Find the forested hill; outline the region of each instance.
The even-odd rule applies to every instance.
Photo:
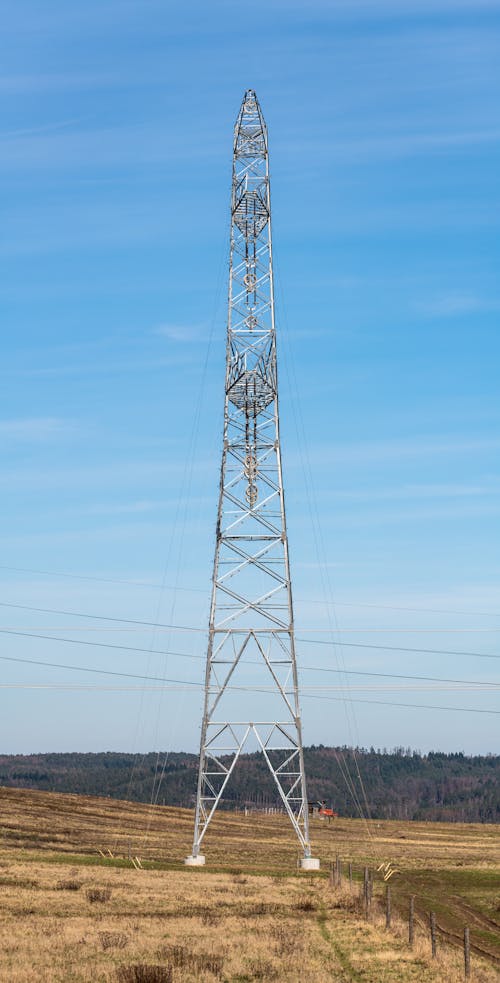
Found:
[[[315,746],[304,749],[310,801],[324,800],[344,816],[358,816],[359,812],[349,790],[349,781],[353,781],[358,797],[363,801],[358,769],[372,817],[377,818],[469,822],[500,822],[500,756],[493,755],[468,757],[461,753],[449,754],[434,752],[424,755],[404,749],[382,751]],[[197,757],[191,754],[179,753],[137,755],[107,752],[91,754],[72,753],[0,756],[0,785],[14,787],[105,796],[149,802],[158,789],[156,776],[163,775],[157,801],[161,804],[188,806],[194,805],[197,771]],[[268,806],[279,805],[268,769],[260,753],[241,757],[225,796],[224,807],[239,808],[245,805]]]

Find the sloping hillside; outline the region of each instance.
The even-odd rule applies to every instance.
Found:
[[[424,755],[400,749],[390,752],[320,747],[305,748],[309,799],[326,800],[343,816],[356,817],[359,813],[345,779],[346,770],[353,776],[360,798],[361,792],[357,773],[359,769],[371,817],[381,819],[475,822],[500,822],[500,756],[468,757],[460,753],[453,754],[431,753]],[[0,756],[0,784],[12,787],[106,796],[149,803],[154,786],[154,795],[161,804],[191,807],[195,799],[197,757],[191,753],[163,753],[142,755],[119,753],[80,754],[76,753],[17,756]],[[243,756],[227,790],[225,804],[229,809],[247,805],[278,805],[274,786],[261,754]]]

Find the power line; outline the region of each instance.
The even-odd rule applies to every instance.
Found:
[[[99,626],[65,625],[33,626],[40,630],[103,631],[125,631],[129,632],[150,630],[159,631],[173,631],[199,633],[206,634],[207,630],[205,627],[156,623],[140,620],[48,608],[42,608],[5,602],[0,602],[0,606],[42,613],[49,613],[62,616],[77,617],[93,620],[112,621],[115,625],[107,627]],[[343,627],[336,629],[307,627],[297,630],[317,634],[333,634],[336,630],[340,633],[399,633],[403,634],[412,633],[453,633],[500,632],[500,626],[466,628],[462,627],[451,627],[443,628],[431,627],[427,628],[417,627],[389,627]],[[5,630],[20,631],[24,626],[5,626]],[[114,627],[119,624],[129,626],[124,628]],[[299,639],[303,641],[315,641],[312,639]],[[348,644],[343,642],[335,642],[334,644]],[[241,634],[246,630],[241,629]],[[258,633],[260,629],[254,629]]]
[[[404,652],[422,654],[435,654],[449,656],[464,656],[477,658],[494,659],[500,659],[500,654],[482,653],[467,651],[434,649],[402,646],[379,645],[367,643],[356,643],[341,641],[342,647],[350,647],[384,651]],[[296,638],[302,643],[331,646],[338,644],[337,642],[320,639],[314,639]]]
[[[193,682],[185,680],[171,679],[163,677],[124,672],[115,670],[106,670],[94,667],[88,667],[42,661],[10,656],[0,656],[0,661],[5,661],[51,668],[57,668],[66,670],[84,672],[88,673],[141,680],[146,680],[152,682],[157,682],[177,684],[200,688],[201,684],[197,681]]]
[[[342,602],[335,600],[335,607],[360,607],[381,610],[401,611],[419,613],[450,614],[464,616],[475,616],[496,618],[500,618],[500,612],[481,612],[468,610],[468,611],[453,609],[437,609],[433,607],[420,607],[401,605],[388,605],[379,603],[367,602]],[[297,599],[309,604],[314,603],[324,605],[324,601],[311,599]]]
[[[0,628],[0,634],[7,635],[13,635],[18,638],[36,638],[44,641],[65,642],[71,645],[86,645],[96,648],[112,649],[124,652],[139,652],[146,655],[173,655],[188,659],[199,659],[205,662],[205,657],[200,655],[194,655],[187,652],[166,652],[160,649],[148,649],[135,645],[122,645],[112,642],[100,642],[90,641],[85,638],[64,638],[59,635],[43,635],[36,632],[18,631],[8,628]],[[353,642],[345,642],[342,644],[356,648],[368,648],[398,652],[416,652],[431,655],[459,655],[482,659],[500,659],[500,655],[490,655],[479,652],[452,652],[447,649],[430,649],[402,648],[385,645],[365,645]],[[354,674],[356,670],[335,669],[318,665],[318,671]],[[302,643],[314,642],[319,645],[328,645],[332,647],[334,643],[320,640],[299,638],[296,640]],[[300,665],[300,669],[309,669],[313,667]],[[421,675],[407,678],[422,679]],[[392,676],[391,672],[386,675]],[[375,673],[368,673],[369,676]]]
[[[494,689],[500,688],[500,683],[488,681],[466,680],[424,676],[366,671],[347,670],[323,667],[306,666],[301,668],[301,671],[329,672],[341,675],[345,674],[366,677],[398,679],[475,687],[479,686]],[[76,671],[90,672],[127,678],[147,679],[159,682],[187,682],[182,680],[170,680],[162,677],[121,672],[116,670],[108,670],[77,665],[62,664],[11,656],[1,655],[0,661],[8,661]],[[164,652],[159,652],[155,654],[185,657],[186,653]],[[205,661],[203,656],[187,655],[188,658]],[[264,663],[249,660],[245,665],[264,665]],[[100,644],[94,643],[78,642],[82,644]],[[138,650],[150,653],[150,650]],[[194,682],[188,685],[199,685]],[[45,637],[43,636],[27,636],[31,637]],[[58,641],[62,639],[53,639]]]
[[[144,690],[156,693],[163,692],[193,692],[192,685],[187,683],[152,685],[147,686],[139,685],[125,685],[98,683],[50,682],[35,682],[17,681],[15,682],[0,682],[0,689],[37,689],[58,690],[65,689],[78,691],[83,690],[107,690],[111,692],[130,691],[140,692]],[[373,686],[358,686],[354,688],[355,692],[387,692],[391,690],[398,692],[423,692],[421,687],[404,686],[388,687],[375,685]],[[235,692],[249,692],[269,693],[273,692],[272,687],[247,687],[229,686],[228,690]],[[462,692],[461,689],[451,689],[447,687],[428,687],[424,692]],[[328,686],[325,691],[322,687],[321,695],[325,692],[332,693],[337,691],[342,692],[342,686]],[[315,695],[317,687],[304,687],[302,691],[308,695]],[[198,690],[202,689],[201,684],[195,684]]]
[[[500,715],[500,710],[485,710],[474,707],[457,707],[437,706],[431,703],[398,703],[392,700],[363,700],[356,697],[325,696],[313,693],[304,693],[304,699],[315,700],[322,700],[335,703],[368,703],[376,706],[399,707],[410,710],[442,710],[454,713],[472,713]],[[125,687],[54,683],[56,684],[38,683],[0,683],[0,689],[20,689],[87,690],[100,690],[104,692],[134,691],[145,687]],[[201,691],[204,687],[199,683],[180,682],[170,687],[155,687],[156,691],[166,688],[181,691],[190,686],[195,686]],[[245,692],[246,687],[230,686],[231,691]],[[254,692],[270,692],[270,689],[257,688]]]
[[[145,632],[180,632],[207,635],[207,628],[165,624],[148,627],[95,626],[44,624],[27,625],[13,623],[2,626],[0,631],[21,632],[26,626],[39,631],[49,631],[96,632],[138,634]],[[407,646],[376,645],[361,643],[350,643],[338,638],[327,640],[302,637],[295,640],[310,644],[322,644],[339,647],[349,646],[359,648],[375,648],[399,651],[421,652],[430,651],[437,654],[468,655],[490,658],[495,658],[499,656],[489,653],[464,652],[436,649],[425,649]],[[355,628],[323,629],[307,627],[303,631],[332,635],[337,632],[341,634],[345,632],[351,634],[410,634],[419,632],[430,634],[441,630],[432,628],[409,628],[405,629],[395,628]],[[500,627],[487,629],[476,628],[470,629],[450,628],[442,629],[441,633],[447,634],[465,632],[475,633],[484,632],[500,632]],[[218,635],[227,635],[226,628],[215,629]],[[254,629],[254,635],[264,634],[264,629]],[[245,634],[245,629],[237,629],[236,632],[239,636]]]
[[[171,684],[158,686],[130,685],[124,686],[87,683],[89,684],[68,682],[63,683],[27,682],[0,682],[0,689],[37,689],[58,690],[65,689],[78,691],[85,690],[133,691],[137,692],[148,691],[156,693],[163,692],[193,692],[192,687],[196,686],[201,691],[202,685],[198,683]],[[462,692],[471,687],[458,687],[436,686],[422,688],[417,686],[402,685],[387,687],[389,686],[373,685],[355,685],[354,692],[386,692],[391,691],[400,692]],[[343,688],[341,684],[336,686],[320,687],[302,687],[302,692],[308,695],[314,694],[317,689],[321,692],[343,692]],[[248,687],[228,686],[227,689],[233,692],[257,692],[270,693],[274,692],[273,687]],[[150,676],[139,678],[151,680]]]
[[[159,627],[169,630],[175,629],[177,627],[159,622],[153,622],[134,619],[107,616],[76,611],[70,611],[58,609],[41,607],[37,607],[14,603],[4,602],[0,602],[0,607],[5,607],[34,612],[52,614],[64,616],[77,617],[93,620],[111,621],[117,623],[157,629]],[[200,631],[204,631],[205,629],[187,626],[185,630]]]
[[[50,576],[57,577],[103,583],[134,586],[162,590],[162,585],[158,583],[114,578],[109,578],[63,572],[58,572],[41,569],[12,566],[4,565],[0,565],[0,570],[4,570],[16,572],[32,573]],[[187,592],[206,593],[202,588],[184,587],[179,587],[176,589]],[[165,589],[173,589],[169,585],[165,585]]]
[[[162,650],[148,649],[141,647],[124,645],[120,644],[91,641],[84,639],[75,639],[29,632],[6,629],[1,628],[0,633],[11,635],[18,637],[24,637],[68,643],[115,650],[135,652],[143,654],[150,654],[163,655],[168,654],[193,658],[202,658],[184,653],[167,653]]]
[[[500,715],[500,711],[474,708],[452,707],[421,704],[409,704],[390,701],[367,700],[355,698],[345,697],[318,696],[306,693],[303,698],[314,699],[322,699],[326,701],[339,702],[349,702],[388,706],[415,709],[425,709],[445,711],[466,712],[481,714]]]
[[[49,576],[103,583],[133,586],[141,588],[163,590],[174,590],[190,593],[196,593],[207,594],[207,590],[200,587],[192,587],[164,585],[155,582],[113,578],[109,578],[58,571],[5,565],[0,565],[0,570],[28,573],[34,573]],[[361,607],[385,610],[421,612],[440,614],[454,614],[462,616],[472,616],[500,618],[500,612],[468,611],[459,611],[455,609],[443,609],[431,607],[399,606],[393,605],[375,604],[367,602],[347,602],[335,601],[335,607]],[[295,601],[303,603],[313,603],[324,605],[325,601],[296,597]]]
[[[8,683],[0,682],[0,690],[19,689],[35,689],[61,691],[86,691],[121,692],[152,692],[156,693],[161,692],[182,692],[191,691],[188,686],[184,685],[153,686],[137,685],[122,686],[99,684],[57,683],[26,683],[22,682]]]
[[[461,680],[446,678],[394,673],[388,673],[376,671],[369,671],[337,669],[328,667],[302,666],[301,670],[320,672],[337,673],[341,675],[358,676],[364,676],[396,679],[417,680],[428,682],[434,682],[456,684],[461,684],[469,686],[487,686],[493,688],[500,688],[500,682],[485,681],[479,680]]]

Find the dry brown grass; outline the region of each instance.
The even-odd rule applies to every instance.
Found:
[[[82,868],[83,890],[66,894],[54,890],[60,871],[59,865],[26,860],[10,866],[12,880],[23,879],[28,866],[36,876],[36,888],[16,888],[13,883],[4,892],[0,922],[0,979],[16,983],[87,983],[171,979],[172,983],[199,981],[286,981],[290,983],[360,980],[376,983],[437,983],[446,977],[448,983],[460,980],[461,954],[440,950],[439,962],[432,966],[427,939],[419,933],[413,953],[396,931],[387,934],[379,917],[365,923],[356,899],[345,890],[332,892],[325,879],[247,876],[242,886],[229,874],[192,871],[136,871],[132,869],[110,869],[105,872],[113,893],[105,906],[89,904],[84,893],[98,887],[99,869]],[[483,983],[496,979],[492,971],[476,963],[474,981]]]
[[[3,844],[12,848],[96,855],[100,849],[126,857],[130,855],[176,865],[190,851],[193,825],[192,810],[158,806],[151,809],[145,805],[104,798],[0,788]],[[319,819],[313,820],[312,831],[315,853],[325,864],[337,853],[360,864],[376,865],[379,861],[388,859],[410,870],[456,866],[491,867],[500,864],[500,840],[498,828],[494,825],[373,821],[368,824],[361,820],[340,818],[330,825]],[[219,812],[213,820],[205,841],[205,851],[212,864],[220,868],[260,869],[282,871],[296,867],[297,847],[286,816],[259,814],[257,823],[253,815]]]
[[[186,810],[158,808],[151,817],[151,835],[145,836],[150,814],[147,807],[105,800],[0,789],[2,824],[0,840],[0,979],[15,983],[156,983],[283,981],[287,983],[361,980],[365,983],[456,983],[463,978],[462,955],[440,941],[437,961],[431,961],[425,925],[418,926],[415,949],[407,947],[405,924],[395,908],[391,932],[385,931],[381,895],[383,884],[377,881],[370,922],[365,922],[356,881],[351,894],[345,879],[341,890],[332,890],[324,877],[296,874],[296,849],[287,823],[276,816],[261,816],[258,823],[233,814],[218,817],[206,845],[207,860],[214,861],[212,869],[185,869],[180,862],[189,851],[193,815]],[[396,862],[404,874],[394,876],[402,883],[431,869],[442,877],[493,870],[498,832],[495,828],[379,823],[370,837],[360,822],[343,820],[329,827],[319,823],[313,827],[314,844],[326,867],[334,854],[372,865],[380,858]],[[473,954],[473,983],[488,983],[498,978],[494,969]],[[142,856],[145,870],[135,870],[127,859],[104,859],[98,851],[128,854],[130,840],[132,854]]]

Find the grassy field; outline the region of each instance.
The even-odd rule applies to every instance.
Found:
[[[190,851],[193,818],[191,811],[83,797],[0,788],[0,979],[20,983],[62,983],[68,981],[119,983],[163,983],[194,980],[253,981],[381,981],[457,981],[463,979],[462,954],[444,941],[462,935],[464,924],[470,925],[473,948],[473,980],[483,983],[499,979],[498,884],[500,837],[494,826],[385,822],[366,824],[355,820],[315,821],[312,830],[314,853],[321,858],[324,876],[297,873],[298,854],[288,822],[280,815],[245,816],[220,812],[206,838],[207,868],[186,870],[181,861]],[[398,871],[391,879],[394,915],[391,930],[385,930],[382,876],[375,874],[374,901],[369,921],[365,920],[359,893],[359,876],[365,863],[375,870],[382,861],[394,863]],[[332,889],[326,875],[330,862],[337,854],[355,866],[352,892],[345,877],[341,889]],[[406,911],[412,893],[419,918],[415,948],[407,947]],[[435,910],[439,929],[438,958],[431,961],[426,923],[429,910]],[[144,870],[134,870],[129,856],[140,856]]]

